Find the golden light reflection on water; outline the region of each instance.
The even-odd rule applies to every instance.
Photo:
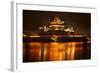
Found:
[[[64,43],[60,43],[54,42],[50,44],[50,49],[49,47],[50,51],[50,56],[49,54],[50,58],[49,56],[50,60],[64,60],[65,58],[65,47]]]
[[[67,47],[68,46],[66,53],[67,51],[66,55],[67,53],[67,59],[73,60],[74,59],[75,49],[75,43],[74,42],[72,43],[68,43]]]
[[[28,53],[29,59],[28,57],[29,61],[50,61],[65,60],[73,60],[77,58],[81,59],[81,58],[83,54],[83,49],[82,42],[74,42],[60,43],[56,42],[46,43],[40,43],[37,42],[33,43],[28,43],[28,45],[29,55]],[[25,58],[25,54],[28,52],[26,50],[26,52],[24,55]]]

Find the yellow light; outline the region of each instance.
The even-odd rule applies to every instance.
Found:
[[[41,37],[39,36],[30,36],[31,38],[36,37]]]
[[[24,33],[23,36],[23,37],[27,37]]]
[[[57,41],[58,41],[57,37],[58,39],[58,36],[54,35],[53,36],[51,39],[56,42]]]

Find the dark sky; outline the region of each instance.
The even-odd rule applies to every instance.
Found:
[[[72,12],[74,13],[70,12],[61,12],[47,11],[41,11],[27,10],[23,10],[23,31],[33,31],[33,32],[38,30],[38,28],[39,26],[48,25],[50,20],[53,19],[54,15],[55,16],[61,17],[59,18],[65,22],[65,26],[71,27],[70,26],[74,28],[76,32],[76,33],[85,34],[89,34],[91,31],[90,32],[91,28],[91,14],[89,13],[78,13]]]

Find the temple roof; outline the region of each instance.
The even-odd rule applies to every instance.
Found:
[[[59,24],[64,24],[64,21],[60,21],[62,20],[57,16],[55,16],[53,20],[54,21],[50,21],[50,24],[58,25]]]

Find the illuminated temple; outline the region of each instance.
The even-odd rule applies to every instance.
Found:
[[[66,25],[65,24],[63,20],[62,20],[57,16],[55,16],[52,21],[49,22],[49,25],[44,25],[39,27],[36,33],[31,32],[33,33],[29,32],[27,33],[31,35],[24,34],[23,36],[24,38],[25,43],[26,42],[34,42],[32,41],[37,42],[71,42],[84,41],[85,40],[86,42],[87,38],[87,37],[81,34],[80,35],[76,34],[74,28],[73,27],[69,27]]]
[[[63,21],[57,16],[55,16],[52,22],[51,20],[49,23],[49,26],[44,25],[43,27],[39,27],[40,33],[40,35],[69,35],[74,34],[74,30],[73,27],[66,27],[64,23],[64,21]]]

